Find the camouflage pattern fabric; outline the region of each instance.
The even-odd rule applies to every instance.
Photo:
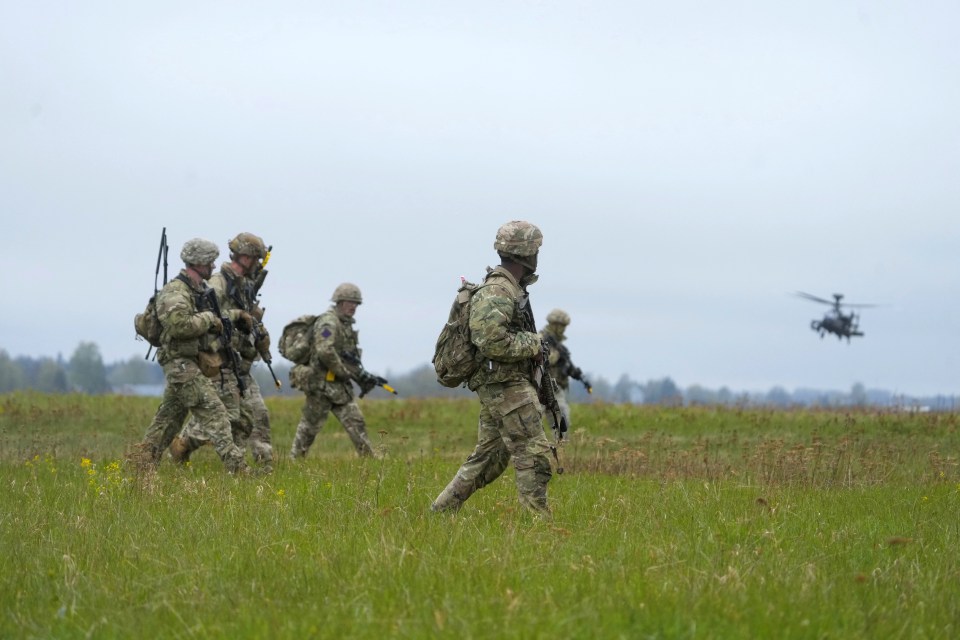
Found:
[[[184,271],[181,276],[172,280],[158,293],[157,304],[158,316],[164,328],[161,337],[162,344],[158,351],[158,360],[163,367],[166,383],[163,399],[141,444],[141,449],[150,464],[157,465],[163,453],[180,430],[188,413],[193,413],[213,443],[214,447],[229,472],[238,472],[247,469],[242,454],[233,442],[226,410],[210,379],[201,373],[197,360],[199,352],[207,348],[210,328],[216,317],[211,312],[197,310],[197,296],[203,289],[192,285]]]
[[[158,317],[163,328],[160,339],[161,343],[157,353],[158,362],[162,365],[175,358],[184,358],[195,359],[201,351],[213,351],[216,343],[216,337],[208,332],[217,320],[213,311],[198,309],[197,298],[204,289],[185,282],[188,278],[185,270],[168,282],[157,295],[156,304]]]
[[[219,255],[219,250],[215,243],[199,238],[192,238],[185,243],[181,251],[180,256],[184,263],[188,265],[205,265],[212,264]]]
[[[322,389],[311,389],[306,392],[305,402],[290,453],[292,459],[302,458],[306,455],[326,421],[331,412],[340,422],[360,456],[374,456],[374,449],[366,430],[365,420],[356,401],[352,400],[342,404],[334,403]]]
[[[475,391],[484,384],[515,381],[532,380],[532,360],[541,350],[540,338],[532,326],[527,326],[523,315],[518,307],[518,300],[524,291],[510,272],[499,266],[488,273],[483,287],[478,290],[471,300],[470,326],[471,340],[485,359],[468,383],[468,387]]]
[[[532,511],[548,515],[547,485],[552,476],[549,459],[550,445],[543,431],[541,408],[535,387],[527,382],[485,384],[477,391],[481,404],[477,445],[457,472],[453,479],[431,506],[435,511],[456,510],[477,490],[491,483],[503,473],[512,459],[515,468],[516,484],[520,503]]]
[[[472,340],[485,359],[480,369],[470,380],[469,387],[477,392],[481,404],[477,446],[430,508],[435,511],[456,510],[477,490],[487,485],[501,475],[511,459],[514,463],[519,502],[530,510],[545,515],[550,513],[547,501],[547,485],[552,475],[548,455],[550,448],[542,426],[542,410],[536,389],[532,382],[532,359],[541,351],[540,340],[526,314],[521,313],[519,302],[526,293],[510,272],[499,267],[489,272],[486,285],[472,298],[470,322]]]
[[[222,379],[213,381],[218,396],[224,404],[229,419],[233,441],[242,453],[249,445],[254,461],[261,465],[271,466],[273,457],[270,430],[269,415],[256,380],[249,374],[242,376],[246,391],[241,397],[236,379],[230,371],[223,371]],[[200,421],[192,414],[180,434],[187,451],[180,454],[187,458],[191,452],[208,443],[213,443],[213,436]]]
[[[374,450],[367,434],[365,420],[354,398],[354,390],[351,379],[357,375],[355,367],[344,362],[340,354],[346,352],[362,356],[358,343],[358,332],[353,329],[354,318],[338,313],[335,305],[315,319],[313,331],[314,342],[309,365],[296,365],[291,372],[291,383],[305,393],[305,402],[290,453],[292,460],[306,455],[331,412],[339,421],[351,439],[359,455],[364,456],[374,455]]]
[[[256,305],[253,299],[252,282],[248,279],[234,272],[230,263],[223,263],[220,271],[212,276],[209,281],[209,286],[215,290],[221,310],[235,325],[243,312],[253,314]],[[231,345],[245,362],[240,373],[247,373],[251,364],[258,356],[254,343],[252,332],[241,330],[236,325]],[[229,362],[227,354],[223,353],[223,362]],[[259,331],[266,332],[266,328],[258,324]]]
[[[250,373],[253,362],[259,358],[252,333],[243,331],[236,327],[231,344],[240,357],[240,369],[246,392],[241,396],[235,375],[229,365],[228,354],[221,352],[221,359],[224,364],[219,378],[215,382],[219,397],[226,408],[234,441],[242,452],[249,443],[255,461],[268,467],[272,462],[272,451],[269,414],[258,385]],[[216,293],[222,312],[234,322],[239,318],[241,310],[252,314],[256,306],[253,296],[251,281],[236,273],[230,263],[223,263],[220,272],[210,278],[209,285]],[[211,436],[192,416],[180,435],[186,447],[185,460],[193,450],[213,441]],[[265,327],[258,325],[264,337],[268,335]]]
[[[250,430],[245,442],[237,441],[237,433],[234,434],[235,441],[242,451],[248,446],[256,463],[266,466],[272,465],[273,454],[269,412],[262,397],[259,386],[256,381],[251,375],[246,375],[244,379],[247,391],[241,403],[241,424],[250,426]]]

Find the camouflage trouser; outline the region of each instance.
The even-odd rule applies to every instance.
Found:
[[[192,413],[199,426],[208,437],[229,472],[241,471],[246,467],[241,450],[234,444],[226,408],[219,397],[212,381],[201,373],[196,362],[186,359],[175,359],[163,366],[166,382],[163,399],[145,435],[142,446],[154,464],[158,464],[163,453],[180,430],[188,413]]]
[[[246,390],[241,396],[236,378],[231,371],[225,370],[221,379],[214,380],[214,384],[221,400],[226,408],[234,442],[242,452],[249,443],[255,462],[268,465],[272,462],[272,451],[269,415],[256,381],[249,373],[242,378]],[[202,427],[196,417],[192,415],[180,435],[184,442],[187,454],[213,440],[210,434]]]
[[[570,419],[570,408],[566,398],[567,392],[564,388],[559,387],[555,394],[557,400],[563,417],[565,420],[568,430],[572,430]],[[552,429],[556,427],[552,411],[547,410],[546,413],[548,425]]]
[[[541,409],[535,388],[528,382],[509,382],[481,386],[477,391],[481,404],[477,445],[451,481],[431,507],[436,511],[458,509],[473,492],[489,484],[503,473],[512,457],[515,470],[519,501],[526,507],[535,511],[548,514],[547,485],[552,476],[549,459],[550,445],[544,433]]]
[[[374,452],[372,444],[367,434],[365,420],[355,400],[349,398],[342,404],[333,402],[325,393],[312,389],[308,389],[294,441],[290,451],[290,457],[294,459],[305,456],[331,412],[341,423],[360,456],[373,456]]]

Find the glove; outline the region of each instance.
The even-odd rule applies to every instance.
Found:
[[[250,333],[254,325],[254,320],[250,313],[239,309],[235,322],[236,327],[245,333]]]
[[[254,306],[250,312],[253,317],[259,322],[261,322],[264,314],[264,309],[258,306],[254,305]]]
[[[223,330],[223,325],[221,320],[213,311],[205,311],[199,314],[202,317],[209,323],[208,326],[207,332],[215,334],[220,334]]]
[[[367,372],[363,372],[359,377],[357,381],[361,391],[360,396],[361,398],[378,386],[378,378]]]

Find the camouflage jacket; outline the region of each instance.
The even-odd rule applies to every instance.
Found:
[[[470,321],[471,340],[483,358],[479,370],[469,379],[468,386],[473,391],[486,384],[524,380],[533,381],[533,360],[541,350],[541,342],[535,329],[527,301],[526,292],[510,272],[500,266],[488,271],[484,286],[476,292],[471,300]]]
[[[555,382],[564,390],[569,389],[569,377],[576,369],[572,362],[570,353],[567,347],[563,344],[565,337],[556,333],[546,327],[538,333],[545,344],[549,346],[548,372]]]
[[[352,393],[353,389],[351,381],[358,372],[355,366],[344,362],[341,353],[352,353],[359,359],[361,355],[361,350],[358,345],[358,332],[353,328],[354,318],[338,313],[335,305],[316,318],[313,327],[313,342],[309,365],[314,375],[329,383],[342,385]]]
[[[253,291],[253,281],[235,273],[230,263],[221,264],[221,270],[210,278],[209,284],[216,292],[221,311],[234,323],[236,330],[233,337],[232,346],[239,354],[242,360],[243,373],[247,373],[253,361],[259,357],[255,342],[254,332],[241,331],[236,326],[241,311],[245,311],[255,317],[262,317],[262,311],[257,307]],[[255,330],[257,339],[264,340],[268,335],[267,328],[258,321]],[[229,362],[227,354],[221,353],[224,363]]]
[[[184,358],[196,361],[200,351],[216,351],[217,337],[209,333],[215,317],[208,309],[203,308],[201,295],[206,288],[206,283],[196,286],[189,280],[186,270],[182,270],[179,275],[168,282],[157,295],[156,302],[157,313],[160,323],[163,328],[160,339],[161,345],[156,356],[161,366],[176,358]]]

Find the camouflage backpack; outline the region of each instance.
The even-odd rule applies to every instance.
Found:
[[[432,360],[437,376],[437,380],[441,385],[452,388],[465,384],[479,368],[481,358],[477,349],[471,340],[469,324],[470,310],[470,303],[473,296],[483,285],[472,284],[461,277],[462,282],[452,306],[447,320],[436,342],[435,353]]]
[[[283,328],[278,347],[280,354],[285,358],[297,364],[308,364],[312,350],[313,336],[313,326],[317,316],[307,314],[294,319]]]
[[[153,347],[161,347],[160,339],[162,328],[158,315],[156,307],[156,295],[150,297],[143,313],[136,314],[134,318],[134,325],[137,336],[144,339]]]

